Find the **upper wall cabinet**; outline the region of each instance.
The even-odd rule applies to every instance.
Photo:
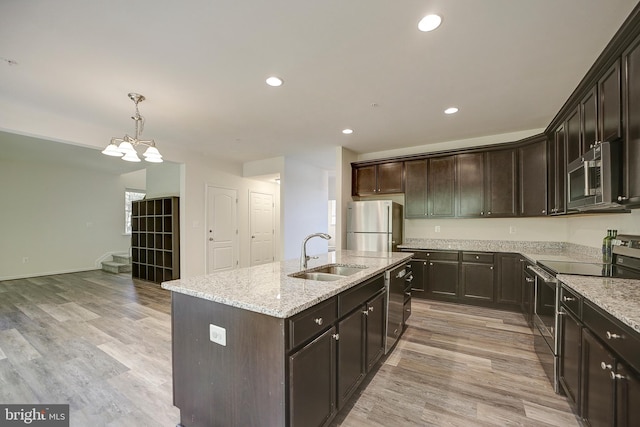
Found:
[[[365,166],[352,167],[352,195],[356,196],[399,193],[403,192],[404,172],[403,162],[389,162],[387,163]]]
[[[640,35],[631,44],[622,56],[623,82],[623,113],[625,126],[624,141],[624,156],[625,160],[624,169],[623,194],[620,201],[632,205],[640,205]]]
[[[598,121],[599,141],[603,142],[616,140],[622,137],[622,122],[621,99],[621,78],[620,61],[616,60],[613,64],[598,81],[599,108]]]
[[[520,216],[544,216],[547,212],[547,149],[546,138],[542,137],[530,143],[519,148],[519,178],[520,190]]]
[[[424,218],[428,215],[427,198],[427,169],[428,159],[419,159],[405,162],[405,218]]]
[[[455,187],[456,169],[455,156],[449,156],[429,158],[428,161],[427,186],[427,204],[429,217],[451,217],[455,216]]]
[[[566,155],[566,140],[565,123],[557,128],[553,135],[549,140],[548,151],[548,204],[549,214],[554,215],[566,213]]]
[[[486,217],[517,216],[517,154],[515,149],[489,151],[456,155],[456,193],[458,201],[457,217]]]

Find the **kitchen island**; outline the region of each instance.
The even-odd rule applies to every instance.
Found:
[[[293,426],[303,419],[307,421],[305,425],[322,425],[330,420],[370,369],[366,361],[380,359],[384,346],[384,321],[385,301],[383,273],[407,261],[412,254],[340,251],[323,255],[309,263],[309,270],[329,263],[359,267],[358,272],[334,281],[319,281],[290,277],[300,269],[297,259],[162,283],[162,287],[172,291],[172,334],[174,405],[181,410],[181,424],[186,427],[243,425],[248,426]],[[362,350],[362,355],[355,353],[354,349]],[[340,370],[348,375],[340,377]],[[350,350],[340,353],[341,348]]]

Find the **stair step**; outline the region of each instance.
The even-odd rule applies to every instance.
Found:
[[[107,272],[114,273],[118,273],[131,272],[131,264],[127,263],[122,263],[111,261],[104,261],[100,264],[102,264],[102,270]]]
[[[112,254],[113,262],[124,264],[131,264],[131,257],[129,254],[123,253],[121,254]]]

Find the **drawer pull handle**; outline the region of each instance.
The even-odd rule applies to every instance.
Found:
[[[373,306],[369,306],[368,310],[370,311],[368,312],[373,312],[374,311],[374,307]]]
[[[536,281],[532,278],[528,277],[526,277],[526,281],[529,283],[532,283]]]
[[[362,310],[362,314],[366,315],[367,317],[369,313],[369,312],[368,310],[364,310],[363,312]]]
[[[321,317],[319,318],[315,318],[314,321],[317,325],[322,325],[323,323],[323,318]]]
[[[611,340],[612,339],[619,339],[622,337],[618,334],[612,333],[608,331],[607,330],[606,335],[607,339]]]
[[[615,372],[611,371],[610,374],[610,376],[612,380],[619,379],[625,379],[625,377],[624,376],[620,374],[616,374]]]
[[[479,256],[475,256],[475,259],[478,260],[479,258]]]
[[[405,311],[410,313],[412,311],[409,309],[405,309],[407,310]]]
[[[606,364],[603,360],[600,365],[602,370],[607,370],[607,369],[611,370],[612,369],[612,365],[610,364]]]
[[[333,334],[332,336],[337,342],[339,339],[339,334],[337,333],[335,334]]]
[[[575,298],[573,297],[563,296],[563,301],[566,302],[575,301]]]

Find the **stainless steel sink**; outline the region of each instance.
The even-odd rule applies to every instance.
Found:
[[[334,264],[327,265],[303,271],[290,274],[290,277],[321,281],[335,281],[359,272],[360,271],[367,268],[366,266],[358,266]]]

